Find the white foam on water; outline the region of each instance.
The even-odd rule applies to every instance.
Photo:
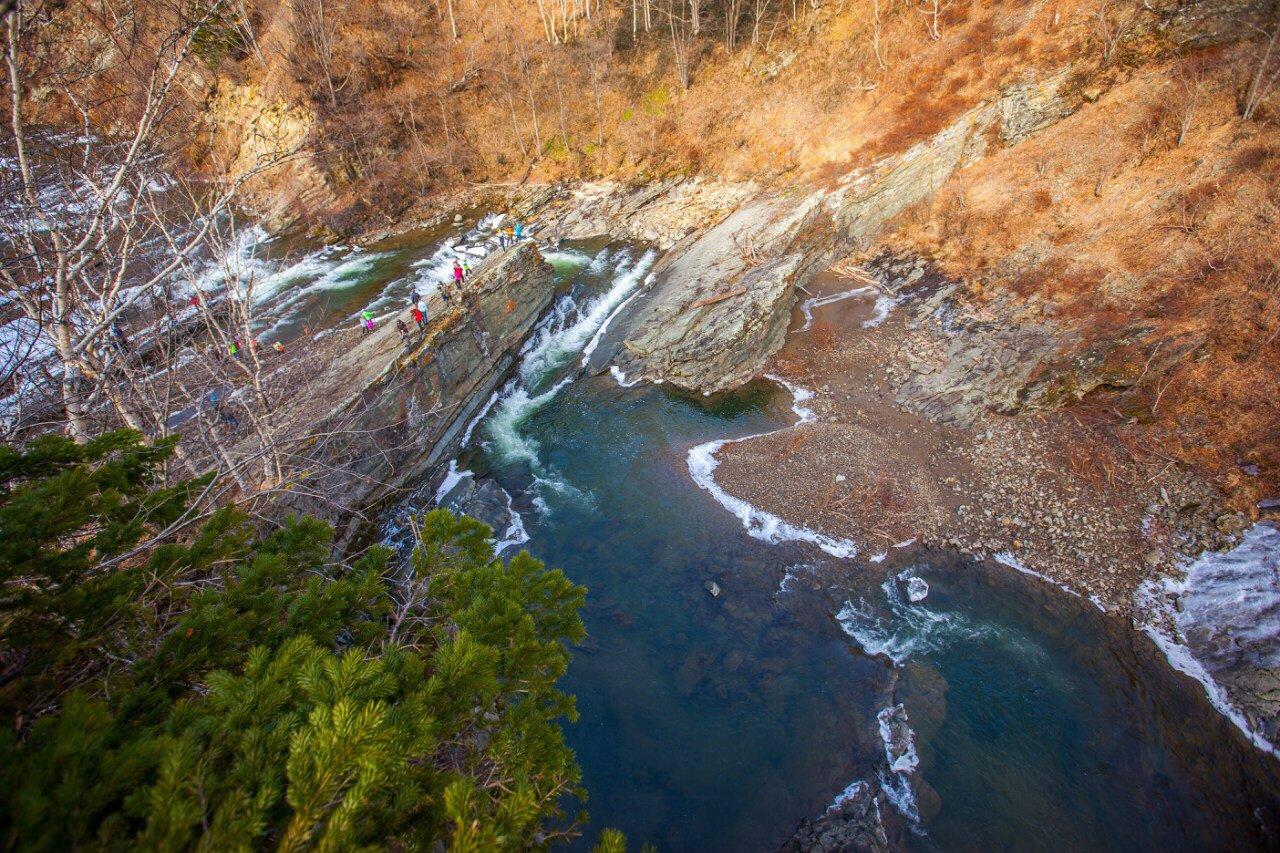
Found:
[[[495,556],[507,548],[528,542],[530,537],[524,525],[522,517],[515,507],[511,495],[504,489],[503,491],[509,516],[509,523],[502,539],[496,542],[494,546]]]
[[[616,365],[610,365],[610,373],[618,384],[625,389],[639,384],[640,379],[628,380],[623,371],[619,369]]]
[[[572,356],[582,352],[593,342],[596,333],[625,299],[630,295],[657,257],[656,252],[649,250],[634,265],[620,268],[607,291],[585,304],[577,321],[556,335],[545,336],[526,356],[520,367],[520,372],[527,385],[532,386],[565,365]]]
[[[792,411],[797,415],[799,424],[813,423],[817,421],[817,416],[811,409],[804,405],[814,397],[814,392],[794,384],[783,378],[774,374],[765,374],[765,378],[769,379],[783,386],[792,396]]]
[[[184,269],[174,282],[176,292],[184,296],[196,291],[209,292],[221,291],[234,283],[242,293],[247,282],[258,283],[272,275],[276,271],[272,265],[258,257],[256,252],[258,245],[264,242],[268,236],[266,230],[257,225],[238,230],[229,244],[221,247],[218,256],[208,260],[195,271]]]
[[[812,297],[802,302],[800,307],[806,321],[799,331],[806,331],[812,326],[813,318],[813,313],[816,309],[848,299],[860,296],[868,295],[877,291],[877,288],[870,286],[863,286],[846,291],[821,297]]]
[[[761,437],[770,433],[761,433],[740,439],[711,441],[691,447],[687,455],[687,466],[695,483],[741,521],[748,534],[755,538],[774,544],[787,541],[809,542],[829,554],[838,558],[847,559],[856,555],[857,547],[852,541],[828,536],[807,528],[789,523],[777,516],[729,494],[715,482],[714,472],[720,463],[715,454],[726,445]],[[779,383],[793,394],[792,408],[802,423],[812,422],[817,416],[802,404],[813,396],[811,392],[770,374],[769,378]]]
[[[604,323],[635,288],[644,274],[656,259],[656,252],[649,250],[633,266],[623,262],[606,291],[580,307],[569,297],[562,298],[524,348],[516,379],[509,383],[486,425],[490,449],[501,461],[524,463],[534,473],[536,484],[562,494],[584,496],[543,466],[538,455],[540,448],[535,439],[522,433],[521,426],[534,414],[546,406],[575,378],[571,375],[563,377],[544,390],[537,391],[541,384],[581,353]]]
[[[308,279],[316,279],[330,271],[341,262],[340,257],[335,257],[336,249],[329,247],[308,255],[284,269],[271,274],[255,284],[254,293],[255,304],[263,304],[280,294],[288,287]]]
[[[725,492],[714,480],[714,472],[720,463],[714,455],[730,441],[720,440],[697,445],[688,450],[687,465],[694,483],[709,493],[720,504],[739,519],[750,536],[774,544],[788,541],[809,542],[831,555],[840,558],[851,558],[857,554],[856,545],[851,541],[830,537],[807,528],[791,524],[772,514]]]
[[[929,591],[928,583],[922,578],[916,577],[911,577],[907,580],[908,598],[913,603],[917,603],[927,598]]]
[[[500,392],[495,391],[477,413],[469,423],[460,441],[460,447],[464,448],[469,445],[475,429],[484,418],[491,410],[498,401],[500,397]]]
[[[486,423],[486,433],[490,439],[486,446],[503,462],[522,462],[535,471],[541,470],[538,454],[540,447],[537,441],[521,432],[520,427],[527,419],[550,403],[562,388],[571,382],[572,378],[566,377],[539,394],[531,394],[523,384],[513,381]]]
[[[975,622],[965,615],[955,612],[937,612],[921,604],[903,601],[895,578],[889,578],[881,586],[889,605],[889,613],[881,617],[866,599],[846,601],[835,616],[841,627],[870,656],[884,655],[899,666],[915,655],[942,651],[955,643],[1000,638],[1000,632],[995,626]]]
[[[788,592],[792,589],[792,584],[802,573],[807,574],[812,573],[819,568],[815,564],[809,563],[800,563],[786,566],[782,580],[779,582],[778,594]]]
[[[472,477],[473,473],[466,469],[459,469],[457,458],[451,460],[444,479],[433,496],[433,503],[437,506],[441,505],[442,501],[459,485],[466,479]]]
[[[877,714],[878,728],[885,750],[890,769],[895,773],[902,774],[909,774],[919,767],[919,759],[915,747],[914,731],[907,727],[907,735],[905,748],[899,754],[895,755],[890,721],[896,713],[900,710],[905,719],[906,711],[902,703],[882,710]]]
[[[890,314],[892,310],[898,303],[898,299],[882,293],[877,299],[873,311],[873,316],[865,321],[861,324],[861,328],[873,328],[881,324]]]
[[[618,304],[609,314],[601,324],[583,351],[581,362],[582,367],[586,368],[590,359],[613,320],[630,302],[644,291],[637,289]],[[654,276],[650,274],[643,280],[646,286],[652,282]]]
[[[594,257],[587,269],[590,274],[598,274],[603,272],[608,263],[612,261],[613,257],[613,252],[609,247],[605,247]]]
[[[381,261],[390,256],[390,253],[382,252],[373,253],[357,249],[341,258],[321,275],[308,283],[290,291],[273,307],[274,311],[281,314],[307,297],[319,293],[348,289],[359,285],[362,281]],[[358,310],[352,317],[359,316]]]
[[[1087,598],[1068,586],[1023,565],[1011,551],[994,553],[991,558],[997,562],[1028,576],[1033,577],[1043,582],[1056,587],[1074,597],[1089,601],[1102,612],[1106,612],[1105,608],[1095,596]]]
[[[895,774],[889,774],[879,771],[879,778],[882,791],[886,797],[902,815],[908,819],[910,828],[918,834],[924,834],[921,826],[917,802],[909,778]]]
[[[827,808],[824,813],[829,813],[839,808],[843,803],[852,799],[862,793],[863,790],[867,788],[867,783],[862,780],[855,780],[846,787],[841,793],[836,796],[832,802]]]

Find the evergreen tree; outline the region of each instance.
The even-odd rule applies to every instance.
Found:
[[[524,552],[505,563],[493,555],[489,527],[440,509],[426,514],[410,571],[394,571],[389,550],[375,547],[350,564],[330,560],[332,529],[313,519],[293,519],[268,536],[256,536],[243,513],[223,508],[181,542],[169,535],[202,482],[157,486],[172,445],[146,446],[135,433],[118,432],[85,446],[51,436],[18,451],[0,447],[0,619],[3,625],[1,704],[10,723],[0,735],[3,837],[12,848],[37,850],[87,847],[342,849],[388,847],[482,850],[539,847],[572,833],[585,816],[562,814],[564,803],[584,798],[576,758],[564,742],[559,722],[576,718],[573,700],[555,687],[569,664],[569,646],[586,635],[578,614],[586,591]],[[621,849],[622,837],[608,832],[601,849]]]

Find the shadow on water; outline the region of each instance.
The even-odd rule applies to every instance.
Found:
[[[607,377],[581,377],[580,352],[603,313],[592,309],[631,294],[626,274],[643,262],[642,247],[595,243],[564,247],[556,261],[563,299],[506,395],[480,427],[462,465],[501,484],[524,519],[530,552],[590,589],[584,616],[591,637],[576,653],[563,687],[576,695],[581,718],[566,731],[582,765],[591,819],[582,848],[606,825],[622,829],[632,841],[674,850],[769,850],[784,842],[800,819],[818,816],[851,781],[875,778],[885,754],[875,715],[893,702],[905,703],[922,762],[912,782],[923,826],[898,840],[919,849],[1233,849],[1276,846],[1276,762],[1256,752],[1209,706],[1198,686],[1172,671],[1147,640],[1085,602],[1006,569],[921,551],[896,552],[885,565],[834,560],[806,543],[772,545],[750,538],[737,519],[691,482],[685,456],[694,444],[766,431],[791,423],[790,398],[767,382],[708,404],[652,386],[623,389]],[[905,570],[926,578],[931,592],[915,605],[904,601],[893,578]],[[867,648],[887,650],[899,663],[866,653]]]

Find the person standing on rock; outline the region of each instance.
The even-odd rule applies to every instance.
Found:
[[[365,333],[372,332],[375,327],[374,321],[371,312],[367,309],[361,312],[362,325]]]
[[[396,326],[397,330],[401,336],[403,342],[407,347],[410,342],[410,332],[409,328],[403,319],[396,319]]]
[[[514,226],[514,240],[519,241],[523,239],[523,224],[519,221],[517,221]]]
[[[453,272],[455,285],[460,289],[462,288],[465,273],[463,268],[458,260],[456,258],[453,264]]]
[[[505,229],[499,227],[498,232],[499,245],[500,249],[506,249],[506,236]]]
[[[425,323],[425,315],[418,305],[415,305],[411,310],[411,315],[420,332],[424,327]]]

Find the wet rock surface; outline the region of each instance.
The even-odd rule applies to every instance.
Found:
[[[867,783],[861,783],[838,803],[816,819],[803,821],[792,838],[781,847],[781,853],[852,853],[856,851],[872,851],[883,853],[896,848],[891,847],[882,824],[876,789]]]
[[[448,505],[456,512],[465,514],[483,522],[499,534],[507,527],[509,517],[507,493],[495,481],[485,478],[466,477],[449,497]]]

